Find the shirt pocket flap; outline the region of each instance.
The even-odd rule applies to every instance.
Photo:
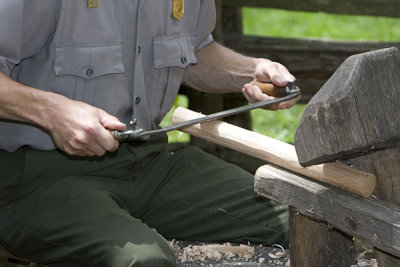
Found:
[[[153,42],[154,48],[154,60],[155,68],[158,69],[165,67],[175,67],[186,68],[188,65],[197,63],[197,59],[195,56],[195,50],[192,41],[194,38],[194,36],[187,35],[181,36],[159,36],[155,37]]]
[[[116,42],[111,44],[99,45],[58,45],[56,48],[56,53],[54,65],[55,74],[58,76],[67,74],[76,75],[88,79],[95,78],[102,75],[116,73],[124,73],[124,67],[122,53],[122,46],[120,42]]]

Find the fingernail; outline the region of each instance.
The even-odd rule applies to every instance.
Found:
[[[282,104],[280,104],[279,107],[280,109],[284,109],[288,108],[288,105],[284,103]]]
[[[286,85],[288,81],[285,79],[283,78],[279,78],[278,77],[277,82],[282,85]]]

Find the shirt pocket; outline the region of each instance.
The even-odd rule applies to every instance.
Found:
[[[197,64],[197,59],[195,55],[195,49],[193,44],[195,40],[195,34],[185,34],[187,35],[163,36],[158,36],[153,39],[153,56],[155,69],[158,71],[160,82],[165,84],[164,90],[162,95],[161,108],[159,113],[156,119],[156,123],[159,123],[163,117],[169,110],[172,106],[181,84],[187,67],[192,64]]]
[[[185,68],[191,64],[197,63],[197,59],[195,56],[195,50],[193,44],[196,35],[192,35],[163,36],[155,36],[154,43],[154,64],[156,69],[167,67],[174,67]]]
[[[54,69],[56,76],[65,75],[75,75],[89,80],[104,75],[111,74],[124,73],[125,69],[124,68],[122,53],[122,46],[121,42],[114,42],[106,44],[80,45],[67,45],[61,44],[56,46],[56,52],[54,64]]]

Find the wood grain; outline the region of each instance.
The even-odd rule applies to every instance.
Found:
[[[359,171],[342,163],[333,163],[317,165],[305,168],[300,165],[293,145],[232,125],[218,121],[209,122],[195,125],[182,129],[182,131],[201,138],[230,148],[277,165],[284,168],[333,185],[348,191],[368,198],[373,191],[375,186],[375,175],[368,173]],[[180,107],[175,110],[172,120],[173,124],[202,116],[202,115],[184,108]]]
[[[355,262],[355,250],[352,237],[339,231],[334,230],[324,222],[311,219],[298,213],[294,207],[290,207],[289,211],[290,237],[290,262],[291,266],[299,267],[322,266],[338,267],[347,266],[352,266]]]

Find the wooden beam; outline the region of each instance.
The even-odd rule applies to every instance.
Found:
[[[348,191],[365,197],[369,197],[373,191],[375,186],[375,175],[360,171],[341,163],[333,163],[317,165],[305,168],[300,165],[293,145],[232,125],[218,121],[213,121],[205,123],[194,125],[181,130],[204,139],[230,148],[277,165],[284,168],[333,185]],[[205,116],[181,107],[176,109],[173,115],[172,122],[176,123],[203,116]]]
[[[222,5],[240,7],[245,6],[267,8],[274,8],[298,11],[302,11],[321,12],[341,14],[358,15],[383,16],[394,17],[400,17],[400,3],[396,0],[382,0],[378,1],[374,0],[365,0],[361,2],[357,0],[326,0],[322,1],[318,0],[304,0],[300,1],[286,0],[242,0],[222,0]]]
[[[266,164],[258,169],[255,176],[255,192],[261,196],[273,199],[281,203],[295,207],[298,212],[312,218],[327,222],[333,226],[348,234],[373,245],[382,250],[400,257],[400,212],[399,208],[372,198],[366,199],[335,188],[306,178]]]

